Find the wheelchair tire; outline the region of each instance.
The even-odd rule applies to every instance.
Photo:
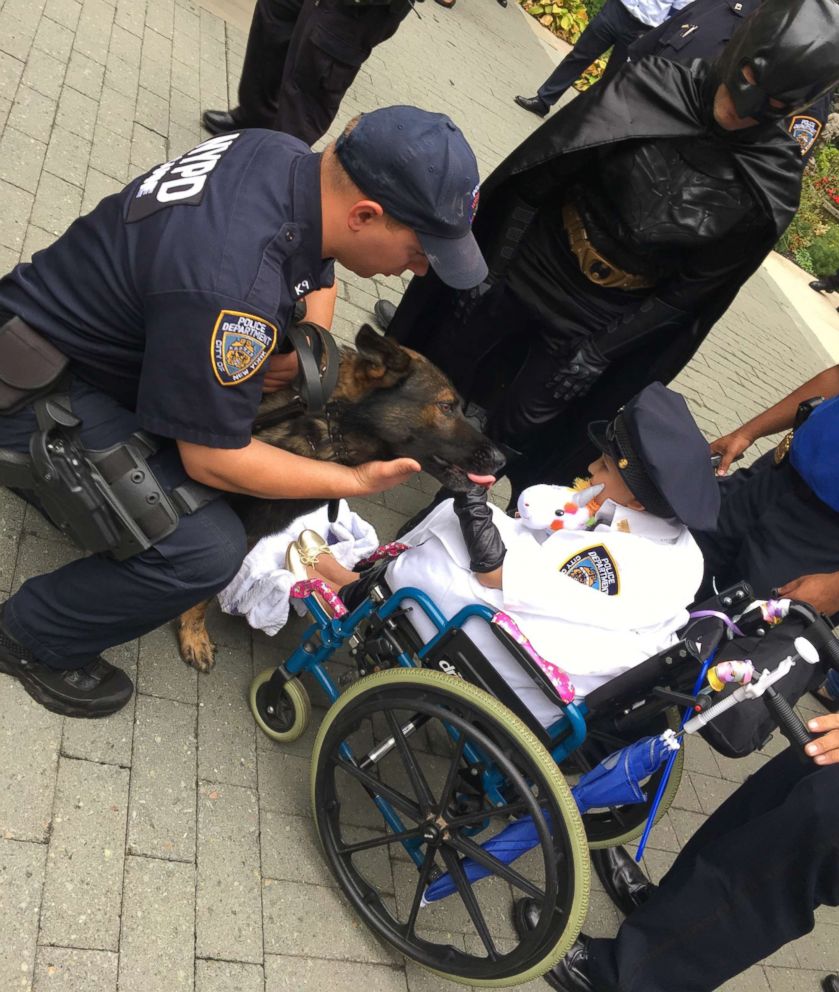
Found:
[[[585,832],[572,795],[553,758],[527,727],[498,700],[462,679],[431,670],[399,668],[366,676],[349,689],[327,712],[314,743],[311,779],[311,802],[318,836],[329,867],[356,913],[379,940],[441,977],[461,984],[485,987],[509,987],[540,977],[562,959],[580,932],[588,907],[590,868]],[[533,810],[541,826],[540,840],[525,856],[509,865],[491,867],[485,880],[470,882],[450,874],[453,893],[439,902],[424,904],[425,887],[436,878],[432,865],[458,871],[459,854],[470,854],[479,846],[471,840],[477,829],[505,828],[512,814]],[[542,914],[537,930],[519,939],[498,904],[529,892],[523,883],[534,885],[543,904],[556,906],[556,911]],[[497,770],[507,789],[503,806],[495,810],[483,789],[473,798],[467,793],[475,765],[464,758],[464,747],[475,746],[487,760],[479,767]],[[420,746],[425,729],[448,729],[454,759],[423,752]],[[409,802],[398,814],[415,826],[388,825],[372,793],[380,800]],[[365,830],[374,837],[357,842],[359,817],[346,788],[368,803]],[[465,909],[459,946],[454,947],[447,915]],[[413,831],[418,865],[407,857],[401,842]],[[391,878],[394,894],[383,897],[371,880]],[[395,772],[398,785],[412,795],[396,792],[385,779]],[[504,931],[494,936],[488,932],[490,920]],[[425,771],[413,761],[420,752],[426,761]],[[545,880],[543,885],[524,876],[528,871]],[[361,760],[358,741],[371,748]],[[370,856],[375,854],[378,867],[371,869]],[[356,856],[369,859],[362,866],[355,863]],[[430,782],[444,782],[441,792]],[[429,924],[429,910],[439,915]]]
[[[594,811],[584,814],[582,818],[587,834],[589,847],[593,850],[625,845],[637,840],[643,833],[650,808],[662,773],[658,771],[649,781],[645,787],[647,802],[624,808],[623,818],[612,811],[606,812]],[[668,782],[659,805],[654,823],[658,823],[670,808],[677,794],[683,773],[685,757],[683,747],[677,752]],[[659,724],[649,730],[652,735],[666,729],[678,729],[680,718],[679,711],[671,708],[661,715]],[[582,750],[586,748],[585,741]]]
[[[275,668],[266,668],[253,679],[249,692],[249,704],[256,723],[269,738],[280,743],[290,743],[300,738],[308,727],[311,715],[311,705],[308,693],[298,678],[291,678],[283,684],[280,706],[274,713],[269,713],[267,696],[269,683],[276,670]]]

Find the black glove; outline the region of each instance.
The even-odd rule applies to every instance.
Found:
[[[470,567],[474,572],[483,573],[492,571],[502,564],[506,551],[499,532],[492,519],[492,512],[487,502],[488,492],[483,486],[473,485],[468,491],[455,493],[453,504],[454,511],[458,518],[463,536],[470,558]]]
[[[549,387],[553,389],[554,399],[567,403],[586,394],[608,366],[608,362],[604,359],[593,340],[589,337],[580,346],[575,354],[570,358],[562,361],[549,382]]]

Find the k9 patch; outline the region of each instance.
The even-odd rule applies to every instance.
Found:
[[[578,553],[560,566],[559,571],[581,583],[611,596],[619,593],[619,574],[615,563],[607,550],[604,546],[594,546]]]
[[[236,385],[246,380],[256,373],[273,350],[277,339],[277,327],[257,316],[237,311],[222,310],[216,321],[211,341],[210,355],[214,373],[219,383],[224,386]]]
[[[792,118],[789,127],[789,133],[799,144],[802,156],[807,155],[818,137],[822,128],[822,123],[815,118],[807,115],[797,115]]]

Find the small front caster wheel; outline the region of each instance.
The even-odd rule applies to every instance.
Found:
[[[276,686],[270,683],[276,669],[268,667],[253,679],[249,693],[249,704],[253,715],[261,730],[270,738],[280,743],[290,743],[301,737],[308,727],[311,714],[311,703],[307,692],[298,678],[292,678],[283,684],[278,696]]]

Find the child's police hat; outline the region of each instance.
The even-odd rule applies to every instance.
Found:
[[[462,133],[448,116],[408,106],[393,106],[362,114],[352,129],[338,138],[335,148],[340,164],[363,193],[380,204],[386,212],[416,233],[431,266],[443,282],[456,289],[472,289],[486,279],[488,268],[471,229],[479,198],[479,174],[475,156]]]
[[[716,525],[720,507],[719,488],[711,462],[709,446],[693,418],[683,397],[655,381],[628,402],[611,422],[597,421],[588,425],[589,436],[598,448],[614,460],[626,484],[647,511],[661,517],[675,517],[691,529],[710,530]]]

